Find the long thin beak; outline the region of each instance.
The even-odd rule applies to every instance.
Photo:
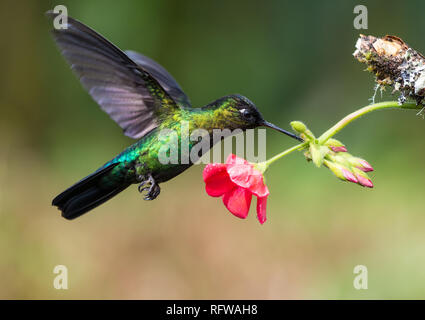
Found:
[[[265,121],[261,125],[275,130],[285,134],[299,141],[303,142],[303,139],[293,133],[292,133],[281,128],[269,122]]]

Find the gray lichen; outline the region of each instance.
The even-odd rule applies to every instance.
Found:
[[[399,102],[403,104],[408,96],[413,99],[419,104],[423,104],[425,97],[425,59],[423,55],[411,48],[401,39],[395,36],[386,36],[382,38],[371,36],[360,35],[356,43],[356,49],[353,55],[357,60],[368,65],[367,70],[373,73],[379,86],[389,86],[393,88],[393,93],[400,91]]]

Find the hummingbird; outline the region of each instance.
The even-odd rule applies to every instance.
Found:
[[[102,204],[133,184],[139,184],[138,191],[145,194],[144,200],[154,200],[160,193],[159,184],[175,177],[193,165],[192,159],[185,163],[164,164],[159,161],[158,152],[165,142],[158,138],[162,129],[175,130],[180,135],[180,122],[187,121],[191,133],[196,129],[204,129],[211,136],[214,129],[246,130],[262,126],[274,129],[300,141],[300,137],[265,120],[254,104],[247,98],[239,94],[227,95],[199,108],[192,107],[189,99],[175,79],[158,63],[139,53],[132,51],[123,51],[92,29],[71,17],[67,17],[67,25],[62,29],[53,28],[51,32],[60,51],[94,101],[122,128],[125,135],[137,141],[97,170],[65,190],[53,199],[52,204],[60,210],[64,218],[70,220],[78,217]],[[58,14],[48,10],[46,15],[53,20]],[[198,143],[190,142],[189,151]]]

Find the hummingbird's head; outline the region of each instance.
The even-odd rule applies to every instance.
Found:
[[[233,120],[234,123],[237,123],[238,127],[242,129],[246,129],[255,128],[262,125],[265,122],[261,114],[256,107],[254,103],[247,98],[243,96],[234,94],[236,95],[231,95],[224,98],[228,103],[224,104],[226,112],[227,110],[230,116],[228,120]]]
[[[292,133],[280,128],[277,126],[265,120],[253,102],[241,95],[233,94],[222,98],[216,101],[217,102],[217,111],[221,110],[227,123],[231,126],[231,129],[239,128],[242,129],[251,129],[262,126],[271,128],[301,141],[303,140]]]

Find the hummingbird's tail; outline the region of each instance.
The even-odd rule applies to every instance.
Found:
[[[131,184],[121,179],[107,179],[110,174],[112,169],[120,163],[116,163],[107,166],[97,171],[78,182],[54,198],[51,205],[57,206],[62,212],[63,217],[70,220],[78,217],[103,203],[127,188]]]

